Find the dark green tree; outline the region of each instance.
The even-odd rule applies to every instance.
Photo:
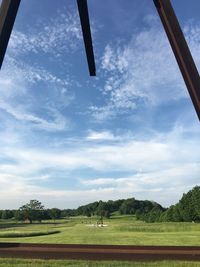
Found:
[[[11,210],[3,210],[1,216],[2,219],[6,220],[10,219],[14,217],[14,212]]]
[[[100,218],[100,220],[102,223],[103,225],[103,218],[106,217],[104,218],[109,218],[110,216],[110,212],[109,207],[107,203],[102,201],[99,201],[99,204],[97,210],[97,214]]]
[[[20,210],[18,210],[16,211],[14,216],[16,221],[24,221],[25,220],[24,216],[24,212]]]
[[[30,200],[30,202],[26,204],[19,208],[19,213],[20,211],[23,215],[24,220],[28,220],[31,224],[33,221],[37,221],[41,222],[43,217],[43,215],[44,207],[40,201],[36,200]]]
[[[91,217],[92,214],[89,207],[86,207],[84,211],[84,215],[88,217]]]
[[[53,208],[49,210],[49,212],[50,218],[54,220],[55,222],[56,219],[60,219],[61,217],[61,210],[57,208]]]

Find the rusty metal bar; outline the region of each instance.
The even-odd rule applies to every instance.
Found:
[[[50,244],[6,243],[0,243],[0,258],[11,258],[48,259],[65,259],[88,260],[113,260],[140,261],[153,261],[168,260],[200,261],[200,246],[192,246],[188,247],[184,246],[152,246],[110,245],[83,245],[75,244],[77,245],[69,244]]]
[[[170,43],[178,64],[184,80],[191,98],[199,119],[200,121],[200,77],[192,56],[181,28],[177,18],[174,10],[171,4],[170,0],[153,0],[156,7],[161,20]]]
[[[0,8],[0,70],[1,68],[6,51],[8,44],[9,40],[13,27],[17,13],[20,3],[21,0],[2,0],[2,2]]]
[[[90,27],[89,16],[88,11],[87,0],[77,0],[77,2],[79,13],[82,30],[85,47],[85,49],[87,57],[88,64],[90,75],[91,76],[95,76],[96,74],[95,62],[93,49],[91,33]]]

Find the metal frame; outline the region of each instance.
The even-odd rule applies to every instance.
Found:
[[[14,24],[18,10],[21,0],[2,0],[2,2],[0,8],[0,70],[2,65],[7,48],[10,37]],[[89,17],[88,11],[87,0],[77,0],[77,2],[79,13],[83,36],[85,47],[87,58],[89,70],[91,76],[95,76],[96,74],[95,62],[92,41]]]
[[[123,245],[98,245],[92,244],[88,245],[78,244],[50,244],[16,243],[5,243],[1,242],[0,245],[0,258],[15,258],[38,259],[53,259],[90,260],[94,260],[98,261],[105,260],[113,260],[140,261],[161,261],[165,260],[170,261],[170,260],[199,261],[200,259],[200,246],[145,246]]]
[[[88,11],[87,0],[77,0],[78,10],[79,10],[79,14],[82,30],[85,47],[88,64],[90,75],[91,76],[96,76],[96,72],[94,55],[92,41],[90,26],[89,17]]]
[[[200,121],[200,77],[192,56],[181,28],[173,8],[171,4],[170,0],[153,0],[159,15],[164,28],[170,43],[178,64],[181,72],[189,93],[197,114]]]
[[[0,249],[0,255],[3,256],[16,257],[47,258],[47,249],[56,247],[61,249],[57,255],[56,250],[48,255],[49,258],[61,258],[96,259],[135,260],[148,260],[173,259],[196,260],[200,260],[200,247],[187,248],[181,247],[148,247],[143,246],[139,247],[129,246],[121,246],[73,245],[60,245],[22,244],[17,244],[17,246],[25,247],[30,246],[30,250],[27,254],[27,248],[24,252],[22,249],[18,251],[15,247],[13,249],[13,244],[3,243],[4,247]],[[173,8],[169,0],[153,0],[161,20],[170,43],[178,64],[198,116],[200,120],[200,79],[199,74],[184,36]],[[0,9],[0,69],[3,62],[9,40],[21,0],[3,0]],[[87,4],[87,0],[77,0],[78,7],[85,47],[90,75],[95,76],[96,74],[95,63],[92,42]],[[46,248],[42,254],[41,247]],[[67,248],[65,252],[63,248]],[[107,253],[103,253],[110,249]],[[12,247],[10,252],[10,247]],[[39,247],[37,252],[37,247]]]
[[[6,51],[10,37],[13,27],[18,10],[20,3],[21,0],[2,0],[2,2],[0,8],[0,70],[1,68]]]
[[[199,74],[190,51],[173,8],[171,4],[170,0],[153,0],[168,38],[175,56],[187,88],[192,101],[199,119],[200,121],[200,79]],[[8,44],[18,10],[21,0],[2,0],[0,8],[0,68],[1,68]],[[95,76],[96,74],[95,62],[91,34],[89,16],[88,11],[87,0],[77,0],[77,2],[79,13],[83,36],[85,47],[89,70],[90,76]]]

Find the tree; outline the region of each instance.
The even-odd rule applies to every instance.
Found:
[[[1,216],[1,218],[5,220],[10,219],[14,217],[14,214],[12,210],[3,210]]]
[[[53,218],[54,221],[54,223],[56,219],[60,219],[61,215],[61,210],[57,208],[53,208],[49,210],[49,214],[52,220]]]
[[[77,214],[77,210],[75,209],[64,209],[66,210],[62,210],[61,213],[61,217],[67,217],[76,216]]]
[[[137,201],[133,198],[129,199],[128,199],[123,202],[119,210],[121,214],[135,214],[136,210],[136,206],[138,205]]]
[[[24,214],[21,210],[17,210],[15,213],[14,218],[15,216],[15,220],[20,221],[24,221]]]
[[[183,195],[180,201],[179,202],[179,207],[180,213],[183,219],[183,221],[188,222],[194,221],[196,217],[196,213],[192,197],[192,190],[190,190],[187,194],[183,194]]]
[[[108,218],[110,218],[110,214],[109,205],[108,206],[107,202],[99,201],[99,204],[97,210],[97,215],[101,216],[100,217],[100,219],[103,225],[103,217]]]
[[[154,222],[158,222],[160,219],[161,213],[162,215],[162,210],[156,207],[154,207],[148,214],[148,222],[152,223]]]
[[[192,190],[192,204],[194,211],[195,209],[194,221],[200,221],[200,186],[195,186]]]
[[[91,212],[89,208],[90,207],[86,207],[84,211],[84,215],[88,217],[91,217]]]
[[[36,200],[30,200],[30,202],[26,204],[19,208],[19,212],[22,213],[24,220],[28,220],[31,224],[34,220],[37,221],[42,221],[42,217],[44,209],[44,207],[40,201]]]

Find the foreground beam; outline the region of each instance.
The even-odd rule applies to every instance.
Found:
[[[196,246],[187,247],[185,246],[147,246],[107,245],[78,245],[53,244],[9,243],[0,243],[0,258],[13,258],[46,259],[65,259],[88,260],[113,260],[140,261],[150,261],[167,260],[200,261],[200,247]]]
[[[0,8],[0,70],[1,68],[6,51],[8,44],[9,40],[13,27],[17,13],[20,3],[21,0],[2,0],[2,2]]]
[[[167,35],[173,51],[177,61],[183,77],[189,93],[196,111],[200,121],[200,77],[197,69],[186,41],[175,13],[171,4],[169,0],[153,0],[156,7],[161,20]]]
[[[95,64],[93,48],[91,34],[89,18],[87,3],[87,0],[77,0],[77,2],[79,13],[82,30],[85,47],[87,58],[90,75],[90,76],[94,76],[96,75],[96,71]]]

